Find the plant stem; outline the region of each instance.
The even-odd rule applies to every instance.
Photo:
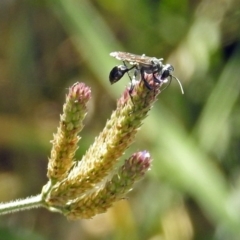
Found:
[[[26,210],[34,208],[43,207],[44,205],[44,203],[40,194],[39,195],[30,197],[25,199],[21,199],[14,201],[8,203],[0,204],[0,215],[2,215],[10,213],[14,213],[14,212]]]

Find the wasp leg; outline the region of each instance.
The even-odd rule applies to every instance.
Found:
[[[145,86],[150,90],[152,90],[152,88],[146,80],[144,76],[144,69],[142,68],[140,68],[141,80],[143,80]]]
[[[132,102],[134,106],[133,96],[132,98],[132,93],[133,91],[137,80],[136,79],[137,75],[139,71],[137,68],[137,66],[135,66],[135,69],[133,77],[131,80],[131,85],[129,90],[129,94]]]
[[[128,70],[126,71],[131,82],[132,82],[132,79],[129,73],[129,71],[133,69],[133,68],[137,68],[136,67],[135,65],[129,68],[127,66],[124,60],[123,63],[126,68]]]

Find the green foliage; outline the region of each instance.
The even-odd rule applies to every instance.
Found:
[[[46,222],[40,219],[50,215],[33,211],[15,221],[16,227],[28,227],[42,233],[46,238],[57,239],[82,239],[123,239],[127,236],[131,239],[208,239],[239,239],[239,191],[240,187],[239,146],[240,133],[239,128],[239,71],[240,61],[239,38],[239,1],[224,2],[218,1],[121,1],[83,0],[79,1],[67,0],[45,1],[45,5],[32,4],[28,1],[17,2],[5,1],[0,2],[0,116],[1,138],[0,159],[1,173],[10,172],[14,178],[21,175],[21,186],[29,185],[18,197],[39,192],[40,186],[46,182],[44,174],[50,149],[48,142],[56,128],[61,108],[62,96],[70,82],[81,81],[92,87],[93,100],[83,133],[83,139],[89,139],[89,143],[83,143],[88,147],[103,125],[128,81],[127,77],[112,86],[108,83],[108,74],[112,67],[121,63],[108,56],[110,52],[119,50],[163,58],[165,63],[171,63],[175,69],[174,73],[182,82],[186,94],[182,95],[175,80],[160,96],[159,100],[139,133],[136,145],[146,148],[154,159],[152,169],[147,180],[140,183],[139,188],[132,193],[127,201],[117,205],[107,213],[92,220],[79,222],[76,228],[57,215],[50,216],[51,230],[46,230]],[[0,192],[3,199],[14,194],[6,192]],[[39,224],[33,225],[27,220],[29,216]],[[80,148],[78,154],[83,155],[86,149]],[[11,216],[1,218],[11,221]]]

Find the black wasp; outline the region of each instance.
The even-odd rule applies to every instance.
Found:
[[[151,74],[153,74],[153,78],[156,83],[168,82],[168,78],[170,79],[169,84],[171,83],[172,78],[174,78],[179,84],[182,94],[184,94],[183,88],[179,79],[172,75],[172,73],[174,70],[173,66],[169,64],[164,65],[162,62],[163,59],[158,59],[154,57],[149,57],[144,54],[142,55],[137,55],[125,52],[113,52],[109,55],[119,60],[123,61],[123,65],[116,66],[110,71],[109,78],[111,84],[113,84],[120,80],[124,75],[126,73],[128,74],[131,81],[133,80],[129,74],[129,70],[135,69],[134,78],[139,73],[141,74],[141,78],[144,82],[146,87],[150,90],[152,90],[152,88],[145,79],[144,77],[144,73]],[[129,62],[128,63],[133,66],[128,68],[125,62]],[[160,75],[160,79],[155,77],[156,73]],[[132,90],[133,89],[133,85],[132,84],[131,89]]]

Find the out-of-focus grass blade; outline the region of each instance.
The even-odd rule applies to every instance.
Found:
[[[240,79],[239,75],[240,55],[240,49],[239,47],[234,56],[230,59],[222,73],[218,82],[214,90],[211,94],[204,109],[197,125],[196,126],[194,133],[198,136],[200,145],[206,150],[208,151],[219,148],[219,139],[223,130],[227,120],[238,98],[240,90]]]
[[[230,190],[224,177],[218,169],[214,165],[212,161],[205,153],[200,150],[194,140],[188,137],[186,132],[181,127],[173,118],[167,109],[162,107],[158,113],[151,113],[151,123],[148,122],[145,127],[151,132],[152,139],[154,139],[153,146],[157,149],[155,153],[153,153],[155,170],[161,175],[164,175],[170,182],[179,187],[194,198],[211,217],[218,224],[223,223],[230,231],[240,233],[237,226],[240,224],[240,220],[233,206],[228,206]],[[165,121],[167,118],[168,124]]]
[[[65,27],[69,34],[73,39],[76,46],[85,58],[88,64],[92,70],[104,86],[109,90],[111,86],[108,81],[108,74],[111,69],[114,65],[113,64],[114,60],[109,55],[110,52],[115,51],[121,49],[120,45],[115,38],[102,17],[90,2],[83,0],[79,1],[67,0],[69,1],[61,0],[56,1],[52,1],[50,5],[61,21]],[[118,89],[112,88],[110,92]]]

